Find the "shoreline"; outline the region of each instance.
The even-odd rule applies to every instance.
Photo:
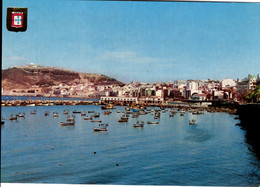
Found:
[[[43,106],[64,105],[62,106],[72,105],[70,106],[79,105],[104,105],[104,103],[101,103],[99,99],[99,101],[79,100],[68,100],[63,100],[13,100],[8,100],[6,101],[2,100],[1,105],[1,107],[20,107],[24,106],[26,107]],[[147,107],[156,107],[172,109],[173,108],[180,110],[184,110],[187,111],[191,109],[194,109],[198,111],[206,111],[211,113],[220,112],[226,112],[232,115],[236,115],[237,113],[237,109],[239,108],[232,106],[234,105],[222,106],[206,106],[196,105],[188,103],[182,103],[178,104],[143,104],[140,106]],[[113,105],[118,106],[122,106],[129,107],[129,104],[125,103],[118,103]]]

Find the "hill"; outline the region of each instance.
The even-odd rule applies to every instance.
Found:
[[[116,79],[108,77],[104,75],[98,74],[85,73],[77,72],[62,68],[35,65],[31,64],[27,66],[13,67],[2,71],[2,88],[6,90],[17,89],[26,89],[30,88],[35,85],[42,87],[46,87],[55,85],[64,84],[70,85],[74,83],[78,84],[81,83],[92,83],[95,85],[112,85],[110,84],[119,85],[123,85],[123,83],[116,80]]]

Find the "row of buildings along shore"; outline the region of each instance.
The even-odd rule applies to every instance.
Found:
[[[47,87],[31,86],[33,87],[22,92],[17,90],[4,90],[2,87],[2,95],[38,96],[49,97],[72,97],[87,98],[92,97],[99,98],[101,103],[114,103],[147,104],[165,104],[176,101],[198,101],[209,102],[213,100],[223,100],[240,101],[243,96],[249,91],[260,85],[260,75],[258,74],[257,76],[249,74],[246,78],[234,80],[233,79],[211,80],[181,80],[151,84],[139,82],[133,82],[123,85],[95,85],[92,83],[77,83],[70,85],[63,84]]]

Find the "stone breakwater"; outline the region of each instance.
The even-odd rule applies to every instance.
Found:
[[[8,100],[6,101],[2,100],[1,105],[2,107],[6,107],[17,106],[17,107],[22,106],[43,106],[64,105],[100,105],[100,101],[95,101],[75,100],[51,100],[47,101],[37,100]],[[214,106],[203,106],[191,104],[191,105],[184,103],[187,105],[178,104],[180,105],[163,104],[145,105],[141,105],[144,107],[151,107],[170,108],[174,108],[187,111],[192,109],[194,110],[201,111],[205,111],[213,113],[216,112],[226,112],[234,116],[237,112],[237,108],[232,107],[228,107]],[[126,104],[117,104],[115,105],[122,106],[129,106]]]
[[[15,106],[45,106],[62,105],[82,105],[95,104],[98,103],[93,101],[75,100],[52,100],[48,101],[36,100],[11,100],[3,101],[2,99],[1,106],[3,107],[8,106],[6,107]]]

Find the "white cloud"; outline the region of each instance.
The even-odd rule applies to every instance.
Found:
[[[171,63],[175,61],[174,59],[170,59],[154,57],[144,56],[140,55],[138,52],[130,51],[110,51],[108,52],[104,52],[104,53],[95,59],[98,61],[105,61],[123,63],[146,63],[144,64],[151,63]]]
[[[27,60],[27,58],[26,57],[18,56],[7,56],[3,58],[6,60],[16,61],[19,60]]]

